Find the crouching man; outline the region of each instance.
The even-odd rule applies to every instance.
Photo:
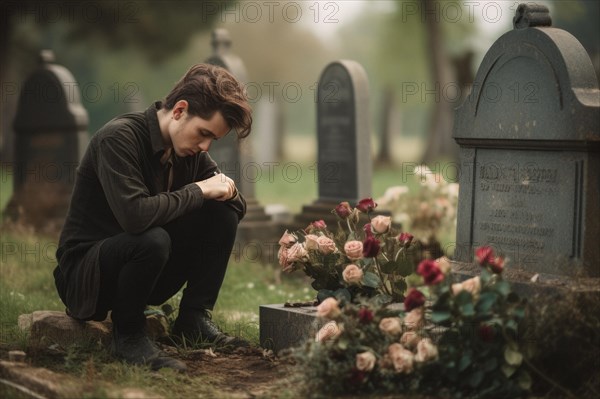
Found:
[[[224,278],[237,227],[246,210],[245,200],[231,179],[221,173],[208,153],[211,143],[230,133],[244,139],[251,131],[251,110],[242,85],[225,69],[207,64],[198,64],[190,68],[162,102],[157,102],[143,112],[125,114],[110,121],[93,136],[79,167],[68,213],[60,238],[57,254],[58,265],[54,272],[56,287],[69,315],[79,320],[105,320],[110,309],[113,325],[113,351],[116,356],[132,364],[146,364],[155,370],[164,367],[185,371],[185,364],[164,354],[146,334],[144,311],[147,305],[160,305],[173,296],[186,284],[172,334],[193,341],[203,340],[225,345],[245,345],[245,341],[225,334],[212,321],[209,311],[213,309]]]

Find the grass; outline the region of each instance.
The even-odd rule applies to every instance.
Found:
[[[10,349],[27,349],[27,336],[17,328],[17,316],[37,310],[64,310],[53,283],[52,272],[56,264],[54,255],[59,237],[37,235],[22,229],[3,229],[1,233],[0,286],[0,348],[3,352]],[[97,398],[114,397],[112,390],[115,385],[122,387],[141,387],[146,391],[167,397],[214,396],[223,394],[214,389],[207,377],[192,377],[168,372],[150,373],[144,368],[127,366],[115,361],[99,346],[75,344],[60,356],[41,355],[37,360],[38,365],[47,365],[53,370],[65,373],[80,381],[78,394],[82,397]],[[296,301],[306,301],[314,298],[314,293],[304,276],[298,274],[281,276],[276,268],[247,260],[237,261],[231,260],[213,316],[215,320],[225,331],[242,337],[258,345],[259,337],[258,309],[260,305]],[[285,205],[294,213],[298,213],[303,205],[309,204],[317,198],[316,169],[306,158],[297,162],[282,163],[271,170],[265,169],[256,183],[256,196],[261,204],[279,203]],[[418,190],[418,183],[405,179],[397,167],[376,168],[373,174],[372,191],[374,199],[381,196],[389,186],[408,185],[411,190]],[[3,174],[0,180],[0,209],[4,209],[12,194],[12,181]],[[181,292],[168,302],[176,309],[181,297]],[[293,393],[284,391],[280,394],[294,397]]]

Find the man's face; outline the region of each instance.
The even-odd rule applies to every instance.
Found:
[[[185,112],[177,121],[170,133],[173,149],[179,157],[191,156],[202,151],[208,151],[211,145],[213,140],[217,140],[223,137],[231,130],[220,111],[216,111],[210,119],[204,119],[198,116],[192,116]]]

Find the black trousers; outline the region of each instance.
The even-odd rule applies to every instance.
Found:
[[[233,246],[238,223],[237,214],[224,203],[213,200],[206,200],[202,207],[161,227],[154,227],[140,234],[121,233],[106,240],[100,250],[101,283],[97,311],[102,312],[112,310],[112,322],[118,330],[125,333],[139,331],[145,324],[144,311],[147,305],[160,305],[173,296],[187,283],[179,308],[198,309],[213,309],[224,278],[228,262]]]

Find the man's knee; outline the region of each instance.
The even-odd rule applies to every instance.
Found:
[[[158,227],[154,227],[140,234],[140,244],[143,248],[144,254],[154,259],[159,263],[165,264],[169,258],[171,250],[171,238],[165,229]]]

